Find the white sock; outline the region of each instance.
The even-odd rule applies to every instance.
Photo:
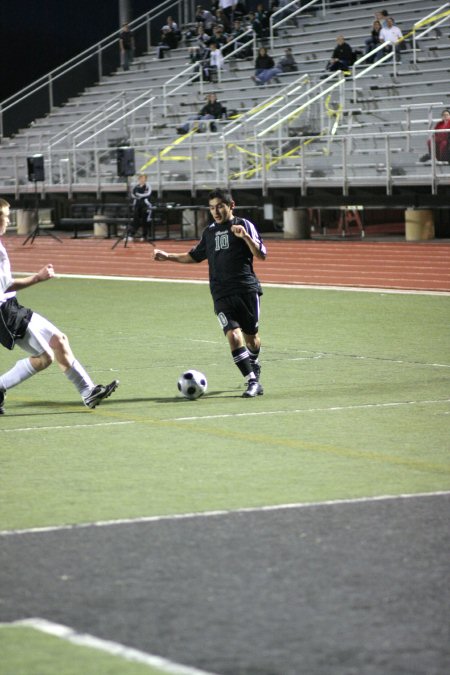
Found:
[[[31,363],[29,357],[24,359],[20,360],[8,371],[0,377],[0,389],[5,391],[17,385],[36,374],[37,372]]]
[[[93,382],[88,374],[82,365],[75,359],[71,367],[71,368],[65,371],[66,376],[74,385],[82,397],[84,399],[95,386]]]

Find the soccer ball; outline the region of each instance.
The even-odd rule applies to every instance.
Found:
[[[181,375],[178,380],[178,391],[186,398],[192,400],[197,399],[205,393],[207,389],[207,380],[204,374],[194,369],[190,369]]]

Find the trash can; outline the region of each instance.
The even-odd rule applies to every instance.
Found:
[[[434,239],[435,235],[434,220],[434,215],[432,210],[418,209],[405,209],[405,237],[407,241],[414,241]]]
[[[96,214],[93,216],[94,226],[94,237],[105,238],[108,236],[108,227],[104,220],[104,215],[100,214]]]
[[[16,214],[17,220],[17,234],[26,236],[31,233],[31,232],[35,226],[35,212],[32,210],[18,209]]]
[[[307,221],[307,214],[305,209],[295,208],[287,208],[283,214],[283,228],[284,238],[310,239],[310,227]]]
[[[194,239],[197,235],[196,230],[196,215],[194,209],[184,209],[182,212],[182,223],[181,234],[182,238],[190,239]]]

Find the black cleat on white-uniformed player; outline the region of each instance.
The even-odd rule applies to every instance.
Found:
[[[241,396],[245,398],[255,397],[263,394],[264,393],[262,385],[255,379],[250,379],[248,383],[246,391]]]
[[[2,390],[0,390],[0,415],[4,414],[5,411],[3,405],[5,397],[5,392]]]
[[[110,384],[106,385],[98,385],[94,387],[90,393],[84,400],[85,405],[89,408],[92,409],[99,405],[102,400],[109,397],[117,388],[119,384],[119,380],[113,380]]]

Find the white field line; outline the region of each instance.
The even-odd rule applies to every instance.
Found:
[[[371,409],[395,407],[414,405],[450,403],[450,398],[448,399],[412,401],[405,401],[381,403],[372,403],[356,405],[298,409],[288,410],[262,411],[253,411],[238,413],[231,413],[210,415],[170,418],[162,419],[163,422],[182,421],[193,421],[226,418],[232,418],[252,416],[289,415],[294,414],[336,412],[366,409]]]
[[[425,295],[446,296],[450,296],[450,291],[418,290],[387,288],[380,287],[348,286],[309,284],[297,284],[267,283],[263,282],[263,287],[284,288],[310,290],[325,290],[390,294]],[[175,283],[188,284],[209,284],[207,280],[176,279],[168,278],[142,277],[103,275],[58,274],[57,274],[56,273],[55,278],[69,278],[99,280],[121,281]],[[17,275],[29,276],[32,272],[16,272]]]
[[[312,408],[286,410],[252,411],[237,413],[229,413],[209,415],[196,415],[180,417],[162,418],[158,422],[175,422],[222,419],[233,418],[257,416],[293,415],[297,414],[352,411],[352,410],[390,408],[413,405],[433,404],[450,403],[450,399],[438,399],[436,400],[402,401],[397,402],[377,403],[343,406],[336,406]],[[59,430],[101,427],[135,424],[139,422],[135,420],[128,420],[117,422],[107,422],[87,424],[44,426],[4,429],[0,429],[0,434],[26,432],[30,431],[35,432],[43,430]]]
[[[10,623],[0,623],[0,627],[19,627],[31,628],[53,636],[82,647],[95,649],[131,662],[135,662],[147,665],[173,675],[215,675],[205,671],[183,665],[121,644],[114,641],[105,640],[85,633],[79,633],[70,627],[45,620],[38,617],[15,621]]]
[[[12,433],[32,431],[51,430],[76,429],[81,428],[106,427],[109,426],[125,425],[134,424],[135,422],[133,419],[128,421],[112,422],[107,422],[87,424],[60,425],[50,426],[41,426],[29,427],[6,429],[0,429],[0,434],[5,433]]]
[[[311,508],[371,503],[385,501],[395,501],[428,497],[450,496],[450,491],[435,491],[424,493],[410,493],[394,495],[383,495],[312,502],[291,503],[254,507],[245,507],[236,509],[186,513],[180,514],[148,516],[137,517],[87,523],[30,528],[19,530],[8,530],[0,531],[0,536],[9,536],[74,530],[98,527],[107,527],[121,525],[151,523],[166,521],[175,521],[189,519],[198,519],[227,516],[238,514],[268,512],[283,510],[307,509]]]

